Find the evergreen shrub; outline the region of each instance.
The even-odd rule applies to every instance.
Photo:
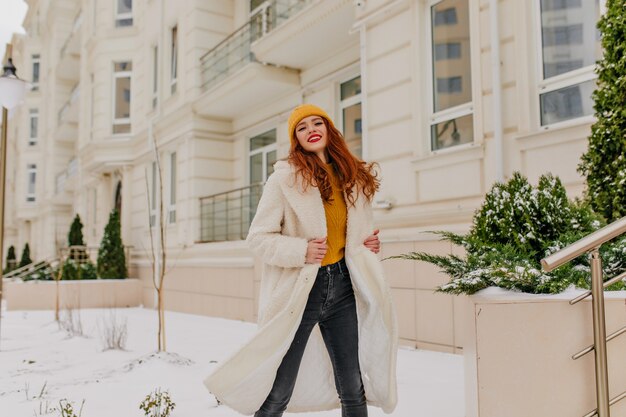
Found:
[[[603,53],[602,59],[598,61],[596,71],[598,75],[597,88],[593,94],[596,121],[592,126],[587,151],[582,157],[578,170],[586,177],[587,189],[587,198],[593,209],[602,215],[610,223],[626,215],[626,58],[626,3],[622,0],[607,0],[606,11],[602,16],[598,24],[600,30]]]
[[[110,214],[109,221],[105,228],[98,254],[97,267],[98,276],[103,279],[110,279],[127,278],[126,258],[125,257],[124,248],[121,237],[121,230],[120,219],[118,211],[114,209]]]
[[[439,287],[439,291],[457,294],[470,294],[490,286],[529,293],[559,293],[571,285],[581,288],[589,288],[590,267],[586,254],[549,273],[541,271],[540,260],[603,226],[604,222],[588,205],[577,201],[570,201],[560,180],[548,174],[540,177],[537,187],[531,186],[526,178],[515,172],[513,176],[507,183],[496,183],[488,193],[483,204],[475,214],[470,232],[464,235],[445,232],[437,232],[443,239],[463,247],[466,253],[464,257],[453,255],[434,255],[422,252],[416,252],[389,257],[424,261],[436,265],[450,277],[450,282]],[[602,245],[601,252],[605,277],[610,278],[626,269],[626,237]],[[623,282],[615,285],[610,289],[626,288]]]
[[[30,257],[30,250],[29,245],[30,244],[26,243],[22,252],[22,254],[20,262],[18,268],[20,268],[28,265],[32,263],[34,263],[33,262]]]

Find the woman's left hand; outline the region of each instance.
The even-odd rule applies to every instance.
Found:
[[[365,247],[369,249],[371,251],[376,254],[380,252],[380,241],[378,237],[379,229],[375,229],[372,235],[370,235],[365,239],[364,243]]]

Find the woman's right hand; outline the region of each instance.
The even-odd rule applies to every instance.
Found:
[[[305,263],[310,264],[321,263],[325,255],[327,250],[326,237],[322,238],[318,238],[314,239],[308,241],[308,245],[306,255]]]

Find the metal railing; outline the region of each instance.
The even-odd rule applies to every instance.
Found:
[[[61,124],[65,116],[69,110],[72,104],[77,100],[80,95],[80,83],[76,83],[76,84],[71,91],[68,100],[64,104],[60,110],[59,110],[57,119],[59,124]]]
[[[78,161],[76,157],[73,157],[69,162],[66,170],[61,172],[56,175],[55,184],[55,194],[57,195],[65,190],[66,181],[76,175],[78,166]]]
[[[574,360],[578,359],[590,352],[595,351],[595,371],[597,408],[588,413],[583,417],[591,417],[597,415],[601,417],[610,417],[610,406],[625,398],[626,398],[626,391],[609,400],[608,368],[607,361],[607,342],[614,339],[622,334],[626,333],[626,326],[608,336],[606,334],[604,299],[604,288],[625,279],[626,272],[603,282],[602,261],[600,255],[600,246],[611,239],[626,233],[626,216],[547,257],[541,260],[543,269],[549,272],[585,253],[590,253],[591,273],[591,290],[584,293],[570,301],[572,305],[592,295],[594,344],[589,346],[572,356]]]
[[[247,235],[250,224],[255,214],[263,189],[263,184],[259,183],[252,185],[205,197],[200,198],[200,242],[243,240]]]
[[[64,56],[66,52],[70,42],[72,38],[77,32],[80,28],[82,23],[82,9],[78,11],[78,12],[74,19],[73,25],[71,30],[64,42],[63,46],[60,50],[59,56],[62,57]]]
[[[206,91],[228,76],[252,62],[258,62],[251,49],[251,44],[260,39],[268,33],[286,21],[314,0],[271,0],[264,3],[248,21],[201,57],[202,88]],[[262,63],[267,66],[271,63]]]
[[[41,261],[31,263],[22,267],[15,269],[8,273],[3,275],[2,279],[22,279],[28,275],[30,275],[48,267],[49,267],[58,262],[59,258],[53,257],[52,258],[48,258]]]

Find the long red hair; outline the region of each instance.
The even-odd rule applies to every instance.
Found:
[[[374,168],[377,163],[367,163],[354,156],[348,148],[342,134],[323,117],[321,117],[326,127],[328,137],[326,151],[341,183],[347,199],[347,203],[353,206],[359,194],[363,195],[371,202],[380,185],[380,181]],[[291,142],[291,146],[287,161],[296,168],[296,175],[302,178],[305,188],[309,186],[315,186],[319,188],[323,201],[327,202],[331,200],[332,192],[330,179],[323,163],[317,155],[304,149],[297,139],[294,132]],[[353,189],[356,184],[357,196],[353,195]]]

